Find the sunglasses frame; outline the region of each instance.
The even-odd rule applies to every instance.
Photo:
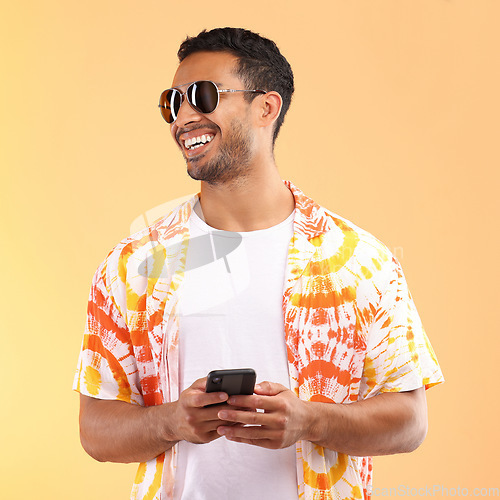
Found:
[[[178,88],[170,88],[166,89],[161,93],[159,108],[167,109],[166,106],[161,104],[161,98],[167,91],[174,91],[180,94],[181,102],[179,109],[176,114],[172,108],[170,112],[174,119],[169,123],[163,114],[161,113],[164,120],[171,125],[176,121],[178,113],[184,101],[184,96],[191,107],[196,111],[202,114],[212,114],[217,108],[220,101],[220,93],[248,92],[266,94],[268,91],[260,90],[238,89],[219,89],[216,83],[210,80],[199,80],[189,83],[185,92],[181,92]],[[217,94],[217,102],[213,110],[205,113],[192,103],[189,96],[189,91],[195,85],[203,82],[209,82],[215,87]]]

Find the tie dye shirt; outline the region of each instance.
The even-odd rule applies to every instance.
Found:
[[[365,231],[318,205],[288,181],[284,181],[295,197],[294,235],[290,241],[282,302],[291,389],[301,400],[347,404],[388,392],[406,391],[440,384],[443,379],[436,357],[424,331],[399,263],[382,243]],[[89,297],[87,323],[73,389],[87,396],[145,406],[156,405],[177,400],[179,396],[179,319],[176,311],[184,273],[189,236],[189,218],[198,194],[152,225],[125,239],[111,251],[95,273]],[[371,487],[372,457],[354,457],[324,448],[307,441],[298,441],[296,445],[298,491],[300,500],[369,498]],[[130,499],[141,500],[165,500],[173,498],[178,445],[138,467]]]

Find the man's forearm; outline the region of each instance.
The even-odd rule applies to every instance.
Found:
[[[176,442],[165,423],[171,419],[174,408],[173,403],[149,407],[144,407],[120,401],[101,400],[81,395],[80,428],[80,434],[82,445],[87,453],[98,461],[105,461],[125,463],[149,461],[173,446]]]
[[[425,437],[427,430],[427,416],[425,396],[425,390],[421,388],[414,391],[395,393],[386,393],[358,402],[350,404],[337,404],[313,402],[307,403],[310,410],[311,420],[306,439],[321,446],[354,456],[385,455],[412,451],[418,447]]]

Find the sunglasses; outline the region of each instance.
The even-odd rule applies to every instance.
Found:
[[[160,97],[159,107],[162,115],[166,122],[170,124],[176,120],[178,113],[183,101],[184,94],[192,108],[203,114],[209,114],[216,110],[219,103],[219,94],[223,93],[244,92],[248,92],[266,94],[265,90],[249,90],[219,89],[215,83],[211,81],[202,80],[191,83],[184,93],[175,88],[171,88],[163,91]]]

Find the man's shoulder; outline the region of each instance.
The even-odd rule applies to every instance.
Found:
[[[161,216],[149,225],[138,230],[132,234],[125,237],[110,249],[100,267],[111,267],[118,269],[128,265],[129,261],[143,262],[150,256],[155,254],[158,249],[158,245],[167,245],[170,241],[174,246],[176,240],[179,239],[185,226],[183,223],[185,218],[179,213],[186,211],[189,201],[185,201],[172,209],[166,214]]]
[[[394,277],[394,272],[399,264],[390,249],[381,241],[371,233],[345,218],[330,210],[323,207],[322,211],[325,219],[324,232],[310,241],[317,247],[313,257],[315,274],[336,274],[339,281],[344,286],[359,287],[362,283],[362,288],[358,289],[359,297],[366,293],[385,289]]]
[[[170,213],[161,217],[149,225],[137,231],[130,235],[125,237],[115,245],[109,253],[110,254],[120,254],[140,252],[149,248],[153,245],[157,244],[170,225],[174,214]]]
[[[348,251],[356,247],[358,253],[364,250],[371,254],[370,249],[383,254],[390,254],[388,248],[374,235],[358,226],[346,218],[321,205],[305,194],[290,181],[284,181],[294,195],[296,205],[295,232],[303,235],[316,246],[321,246],[324,251],[330,250],[334,252],[336,248],[342,251]]]
[[[365,251],[370,250],[387,256],[392,255],[387,246],[380,240],[370,232],[360,227],[348,219],[326,208],[321,206],[321,211],[323,212],[326,223],[324,224],[325,230],[322,240],[326,246],[333,242],[337,244],[341,239],[343,246],[357,247],[358,251],[362,250]]]

